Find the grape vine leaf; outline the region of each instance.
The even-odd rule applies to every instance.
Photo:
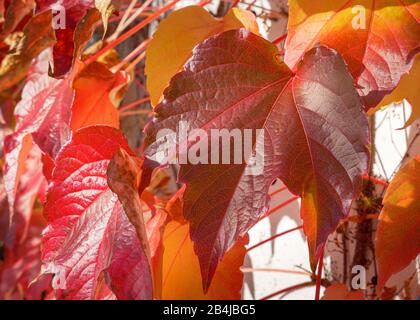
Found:
[[[35,0],[12,0],[7,3],[3,4],[4,8],[4,21],[0,29],[0,39],[2,39],[14,31],[25,18],[31,15],[35,6]]]
[[[348,65],[350,71],[358,87],[358,91],[363,100],[366,110],[376,106],[384,96],[390,93],[398,84],[402,75],[409,71],[413,63],[415,54],[420,51],[420,23],[420,3],[416,0],[373,0],[355,1],[351,0],[327,1],[296,0],[289,2],[288,34],[285,47],[285,63],[293,68],[306,51],[310,49],[317,43],[333,48],[339,52]]]
[[[252,146],[262,157],[262,166],[256,167],[242,161],[238,165],[232,161],[234,144],[230,144],[230,164],[181,164],[179,180],[187,185],[183,199],[184,215],[191,225],[190,233],[200,262],[204,288],[208,288],[219,261],[240,236],[244,235],[268,208],[268,189],[274,179],[281,178],[292,193],[302,196],[301,215],[304,221],[304,230],[308,238],[312,266],[316,266],[316,259],[319,250],[340,219],[348,213],[353,199],[360,190],[362,174],[366,173],[369,157],[368,124],[352,80],[343,61],[335,51],[322,47],[314,48],[307,53],[294,75],[284,63],[279,61],[277,48],[265,39],[243,29],[224,32],[206,40],[195,48],[192,57],[185,65],[183,71],[173,77],[169,86],[164,92],[165,98],[155,109],[156,117],[146,128],[146,156],[156,157],[173,137],[168,133],[163,135],[160,129],[176,130],[182,120],[189,129],[201,129],[211,137],[211,129],[240,130],[243,138],[245,129],[263,129],[264,135],[253,135]],[[199,151],[190,141],[179,141],[179,145],[189,144],[188,153]],[[211,139],[211,149],[222,150],[219,139]],[[247,160],[251,159],[249,153],[242,156]],[[261,172],[249,170],[261,168]]]
[[[112,1],[98,0],[71,0],[67,1],[59,0],[36,0],[36,12],[40,13],[53,10],[55,13],[51,23],[55,24],[54,31],[57,41],[53,49],[53,63],[51,73],[55,78],[62,78],[70,71],[75,62],[79,57],[84,46],[92,36],[97,22],[101,19],[101,13],[103,22],[108,20],[109,12],[116,8]]]
[[[133,226],[130,222],[117,195],[113,193],[107,183],[107,168],[115,153],[121,148],[132,154],[123,135],[115,128],[104,126],[93,126],[80,129],[74,133],[70,142],[65,145],[56,158],[52,181],[49,187],[44,213],[49,224],[43,234],[43,251],[44,273],[55,273],[53,281],[56,285],[56,297],[64,299],[99,299],[107,297],[112,293],[119,299],[152,299],[153,293],[151,273],[148,258]]]
[[[92,62],[80,71],[75,77],[73,81],[73,87],[75,94],[71,115],[70,126],[73,131],[86,126],[93,125],[106,125],[119,128],[119,114],[117,108],[122,98],[121,92],[128,83],[130,77],[123,71],[112,72],[106,65],[99,62]]]
[[[333,283],[333,284],[327,287],[321,300],[364,300],[364,295],[362,290],[358,290],[350,291],[347,288],[346,284],[340,283]]]
[[[142,206],[138,189],[141,182],[143,159],[129,154],[121,148],[114,153],[114,155],[109,164],[107,170],[108,184],[110,188],[118,197],[128,218],[132,224],[134,226],[143,249],[145,253],[150,254],[149,244],[148,246],[147,236],[143,214]]]
[[[147,87],[150,94],[152,105],[156,105],[159,101],[172,76],[181,69],[183,65],[191,56],[193,47],[198,44],[210,36],[223,31],[244,27],[253,32],[258,34],[259,30],[254,16],[251,12],[236,8],[231,9],[223,19],[214,18],[208,11],[199,6],[189,6],[173,12],[164,20],[160,23],[149,44],[146,51],[146,61],[145,72],[147,76]]]
[[[41,300],[45,294],[51,290],[49,279],[47,277],[37,282],[37,277],[41,269],[41,233],[45,225],[45,221],[42,216],[42,213],[38,210],[31,218],[28,227],[27,236],[23,238],[21,243],[16,243],[12,248],[6,247],[4,253],[4,260],[0,266],[0,300]]]
[[[390,276],[401,270],[409,264],[420,252],[420,238],[419,234],[420,226],[420,155],[418,155],[399,170],[390,183],[385,194],[383,201],[384,206],[380,214],[376,237],[376,249],[378,269],[378,293],[382,290]]]
[[[4,176],[10,211],[13,212],[14,201],[16,190],[20,176],[22,173],[23,164],[32,145],[32,140],[38,145],[42,152],[54,159],[61,147],[70,137],[70,129],[68,124],[70,117],[70,109],[73,98],[73,91],[71,87],[69,78],[59,80],[49,77],[47,73],[48,63],[48,51],[44,51],[38,58],[29,71],[25,85],[22,93],[22,97],[15,109],[16,127],[13,133],[5,137],[4,144],[5,161]]]
[[[9,210],[6,197],[0,213],[0,240],[5,247],[11,248],[24,242],[27,234],[35,202],[39,197],[40,201],[44,201],[47,187],[47,182],[43,175],[41,160],[41,152],[37,146],[33,145],[29,151],[27,159],[24,162],[23,170],[21,175],[18,187],[16,191],[16,198],[14,204],[13,217],[10,217],[10,210]],[[3,182],[1,185],[1,197],[6,196],[4,188]]]
[[[44,13],[31,17],[31,18],[21,32],[11,35],[5,39],[6,43],[10,42],[8,54],[1,60],[0,69],[0,87],[2,91],[11,87],[17,83],[25,76],[29,69],[32,61],[34,59],[45,49],[52,45],[55,41],[53,30],[51,26],[51,12],[44,12]]]
[[[240,299],[243,280],[243,274],[240,268],[242,266],[246,252],[245,246],[248,242],[248,237],[246,234],[243,239],[239,239],[235,245],[227,252],[217,267],[212,283],[205,293],[202,288],[200,268],[198,259],[194,252],[193,245],[189,235],[189,224],[181,224],[176,221],[171,221],[166,225],[163,236],[163,240],[162,287],[162,299],[177,300],[189,300],[214,299],[231,300]]]

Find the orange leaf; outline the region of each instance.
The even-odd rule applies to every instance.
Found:
[[[415,54],[419,51],[420,47],[419,35],[420,31],[420,3],[416,0],[374,0],[352,1],[348,0],[330,1],[297,0],[289,2],[288,35],[286,45],[285,62],[291,67],[296,66],[303,54],[318,43],[325,45],[338,51],[346,62],[358,88],[359,93],[363,100],[366,110],[375,106],[396,87],[400,80],[401,76],[409,71],[413,63]]]
[[[386,192],[383,202],[384,206],[380,214],[376,238],[376,248],[378,267],[378,292],[380,292],[390,276],[405,268],[420,252],[420,155],[413,159],[400,169],[391,182]]]
[[[172,13],[163,21],[161,22],[148,47],[146,53],[146,61],[145,72],[147,75],[147,87],[150,94],[152,105],[156,105],[159,101],[170,80],[181,68],[187,60],[191,57],[193,48],[202,41],[211,36],[221,32],[233,29],[245,28],[250,31],[258,34],[258,26],[256,23],[255,17],[252,13],[236,8],[229,11],[223,19],[216,19],[211,14],[201,7],[197,6],[188,6]]]
[[[117,108],[122,98],[121,91],[128,83],[128,76],[125,72],[121,71],[114,73],[109,70],[104,64],[97,62],[93,62],[84,68],[75,78],[73,84],[75,91],[75,99],[72,107],[71,128],[74,131],[85,126],[101,124],[119,128],[119,114]]]
[[[163,237],[163,244],[164,250],[163,254],[162,291],[162,299],[236,299],[240,299],[240,291],[242,287],[243,278],[243,274],[240,270],[246,253],[245,246],[249,240],[247,236],[238,241],[225,255],[218,266],[215,275],[207,293],[203,292],[200,267],[198,259],[194,252],[193,245],[189,235],[189,224],[180,224],[180,222],[172,221],[166,225]]]
[[[359,290],[353,291],[348,291],[346,285],[341,283],[335,283],[328,287],[327,287],[321,300],[364,300],[364,296],[363,291]]]

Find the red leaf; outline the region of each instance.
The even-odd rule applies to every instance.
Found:
[[[49,227],[44,231],[43,244],[43,260],[46,268],[44,272],[56,273],[53,283],[65,285],[65,288],[56,292],[58,298],[71,299],[89,299],[102,298],[110,292],[104,285],[108,286],[119,299],[150,299],[152,295],[152,284],[148,260],[142,249],[134,227],[129,221],[117,196],[108,187],[106,174],[108,165],[115,152],[121,148],[131,153],[126,141],[120,132],[114,128],[103,126],[92,126],[77,131],[70,142],[63,147],[56,159],[56,164],[49,189],[45,211]]]
[[[22,243],[16,245],[12,248],[5,248],[5,260],[0,267],[0,300],[7,299],[18,299],[35,300],[41,299],[49,292],[50,287],[48,279],[36,280],[41,268],[41,254],[40,250],[41,238],[41,232],[46,223],[39,212],[32,217],[27,236]]]
[[[35,146],[33,146],[29,153],[28,157],[24,163],[24,171],[20,178],[20,181],[16,196],[16,200],[14,204],[14,214],[11,218],[5,194],[2,206],[2,212],[0,212],[0,240],[10,249],[21,244],[26,238],[28,232],[29,224],[32,214],[34,203],[39,196],[42,200],[45,196],[47,184],[42,172],[41,155],[39,148]],[[0,185],[2,197],[4,185]]]
[[[7,136],[4,141],[5,165],[4,169],[6,190],[8,195],[9,206],[13,212],[14,199],[18,182],[22,171],[22,165],[26,158],[29,150],[32,144],[31,139],[35,142],[43,152],[54,158],[63,144],[70,138],[70,129],[68,125],[70,114],[70,109],[73,98],[73,91],[69,84],[69,79],[57,80],[49,77],[46,71],[48,67],[48,53],[44,52],[31,69],[22,93],[22,98],[16,107],[15,112],[17,125],[13,134]]]
[[[268,189],[274,179],[280,177],[292,192],[302,196],[303,202],[301,213],[309,243],[312,265],[316,262],[316,251],[321,247],[340,219],[348,213],[353,199],[360,187],[361,175],[366,171],[368,162],[368,125],[352,80],[341,58],[336,52],[323,47],[316,48],[307,53],[299,69],[293,75],[284,63],[277,61],[278,50],[272,43],[242,29],[222,33],[203,42],[194,49],[193,56],[185,66],[183,71],[176,75],[165,92],[165,99],[156,109],[157,118],[146,129],[147,155],[152,156],[166,144],[165,136],[156,141],[159,129],[171,129],[175,131],[182,119],[190,129],[201,128],[210,136],[212,129],[239,129],[244,137],[244,129],[264,129],[264,164],[262,174],[249,174],[250,165],[243,164],[213,164],[181,165],[179,180],[187,185],[184,195],[184,215],[191,225],[191,238],[200,261],[204,288],[208,287],[217,265],[225,253],[239,237],[244,235],[268,208]],[[253,148],[256,148],[254,131]],[[217,148],[220,141],[216,140]]]
[[[53,49],[53,58],[54,62],[53,69],[53,73],[55,77],[63,77],[70,71],[75,61],[80,55],[83,48],[92,36],[97,22],[101,19],[101,13],[95,9],[95,5],[99,6],[101,1],[87,0],[68,0],[64,1],[56,0],[36,0],[37,6],[37,13],[52,9],[55,13],[53,20],[57,22],[57,26],[54,28],[57,41]],[[103,13],[103,20],[105,23],[107,18],[106,8],[111,6],[111,1],[109,1],[108,6],[102,5],[101,10]],[[113,5],[112,9],[116,9]]]

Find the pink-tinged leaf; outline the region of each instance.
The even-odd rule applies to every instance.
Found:
[[[15,246],[18,246],[25,241],[28,231],[29,225],[33,210],[34,205],[37,198],[44,199],[45,195],[47,184],[42,172],[41,153],[37,146],[33,146],[29,153],[28,157],[24,163],[24,171],[20,178],[20,182],[16,195],[16,200],[14,204],[14,214],[11,219],[9,209],[3,188],[3,183],[1,186],[1,195],[5,197],[2,202],[2,211],[0,214],[0,239],[7,248],[11,249]]]
[[[252,148],[264,156],[260,166],[247,165],[242,159],[242,164],[233,164],[234,143],[230,144],[230,164],[181,164],[179,180],[187,185],[183,198],[184,215],[191,225],[190,233],[200,262],[204,288],[208,288],[218,263],[239,237],[243,236],[268,208],[268,189],[274,179],[280,178],[294,194],[302,196],[301,214],[308,239],[312,265],[316,263],[317,252],[342,217],[348,214],[353,199],[360,189],[362,175],[367,170],[369,154],[368,149],[368,124],[351,78],[342,59],[335,51],[322,47],[315,48],[307,53],[295,74],[290,71],[286,65],[278,60],[278,50],[273,44],[254,34],[241,29],[222,33],[203,42],[194,49],[193,55],[182,71],[174,77],[164,94],[166,98],[156,108],[156,119],[146,127],[146,155],[155,156],[174,136],[165,135],[156,139],[160,129],[170,129],[176,132],[181,120],[190,129],[201,128],[210,138],[212,129],[240,130],[243,138],[245,129],[253,130]],[[211,150],[222,150],[220,139],[211,139]],[[181,137],[180,145],[188,144],[190,153],[196,145]],[[264,135],[257,139],[255,129],[263,129]],[[249,161],[250,152],[243,157]]]
[[[19,299],[32,300],[36,300],[43,299],[45,295],[51,290],[49,279],[44,279],[36,280],[41,268],[41,253],[40,249],[41,241],[41,232],[45,225],[45,221],[39,211],[32,218],[28,230],[27,236],[22,243],[17,244],[11,248],[5,248],[4,261],[0,266],[0,300],[9,299],[15,300]]]
[[[15,114],[17,124],[14,132],[6,137],[4,141],[5,165],[4,172],[4,176],[9,205],[13,213],[14,200],[16,191],[20,177],[22,173],[23,164],[32,145],[32,141],[38,145],[42,152],[48,154],[51,158],[55,158],[62,145],[70,138],[70,131],[69,124],[71,103],[73,99],[73,91],[70,85],[69,79],[57,80],[49,77],[47,73],[48,67],[48,52],[44,52],[32,67],[23,90],[21,100],[16,107]]]
[[[121,148],[132,154],[121,132],[114,128],[103,126],[93,126],[81,129],[74,134],[70,142],[63,147],[55,161],[55,166],[47,197],[45,212],[48,224],[43,236],[43,248],[44,273],[54,273],[53,285],[55,283],[57,299],[100,299],[110,295],[104,286],[110,289],[118,299],[152,299],[152,283],[149,263],[138,238],[134,226],[130,223],[116,194],[112,192],[107,183],[107,167],[114,154]]]

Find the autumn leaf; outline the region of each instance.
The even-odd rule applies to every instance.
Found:
[[[279,178],[286,184],[291,192],[302,196],[301,214],[309,244],[312,266],[316,264],[317,253],[341,218],[348,214],[351,204],[361,185],[361,175],[365,173],[368,163],[368,125],[351,77],[347,71],[344,63],[337,53],[324,47],[315,48],[307,53],[295,74],[290,71],[286,65],[278,60],[278,50],[273,44],[245,29],[228,31],[208,39],[195,48],[192,57],[184,67],[183,71],[174,76],[164,94],[166,98],[156,108],[156,118],[146,127],[146,156],[155,156],[172,138],[158,130],[169,129],[176,133],[181,120],[189,130],[200,128],[210,137],[212,129],[239,130],[243,138],[245,129],[253,130],[252,148],[264,156],[258,167],[246,164],[243,159],[250,161],[251,153],[244,154],[239,164],[233,164],[234,144],[230,144],[230,164],[181,164],[179,180],[187,185],[184,195],[184,217],[190,222],[192,239],[200,261],[204,288],[208,287],[218,263],[239,237],[243,236],[268,208],[268,190],[274,179]],[[193,144],[197,137],[189,141],[179,140],[180,145],[189,143],[188,153],[209,155],[212,151],[203,153],[199,143]],[[220,137],[211,138],[211,149],[220,148]],[[262,129],[264,133],[256,137],[256,129]]]
[[[243,274],[240,268],[243,263],[246,251],[245,246],[248,242],[248,237],[246,236],[238,241],[225,255],[219,264],[215,272],[214,278],[206,293],[203,291],[199,261],[194,251],[192,242],[189,235],[189,224],[180,224],[180,222],[172,221],[166,225],[163,237],[163,248],[162,295],[162,299],[177,300],[187,300],[218,299],[229,300],[240,299],[243,280]]]
[[[63,145],[70,137],[70,129],[68,125],[70,116],[70,109],[73,98],[73,91],[70,86],[69,79],[57,80],[49,77],[47,73],[49,52],[43,52],[32,66],[23,89],[22,97],[15,110],[15,115],[17,124],[13,133],[5,137],[4,144],[5,161],[4,176],[9,205],[12,213],[14,204],[14,199],[19,180],[22,173],[22,166],[32,145],[32,141],[38,145],[41,151],[54,158]]]
[[[382,290],[390,276],[405,268],[420,252],[420,238],[419,234],[420,226],[420,157],[418,154],[416,158],[411,160],[399,170],[391,182],[385,194],[383,202],[384,206],[380,214],[376,237],[376,251],[378,267],[378,293]]]
[[[237,8],[231,9],[223,19],[214,18],[208,11],[199,6],[189,6],[173,12],[164,20],[160,23],[153,37],[146,50],[146,61],[145,72],[147,76],[147,87],[150,94],[152,105],[156,105],[160,99],[171,78],[177,73],[192,54],[192,49],[198,44],[210,36],[225,31],[244,27],[249,30],[258,34],[258,27],[254,15],[248,11]]]
[[[95,0],[95,6],[100,13],[101,13],[102,21],[104,28],[104,34],[106,34],[108,25],[108,20],[113,13],[118,12],[120,5],[120,1],[114,0]]]
[[[5,37],[15,30],[24,19],[31,15],[35,6],[35,0],[11,0],[5,9],[4,18],[4,22],[0,34],[0,39]]]
[[[35,145],[29,150],[27,159],[24,161],[19,183],[16,193],[16,197],[13,209],[13,217],[10,217],[10,212],[5,191],[3,182],[0,186],[0,193],[3,200],[0,215],[0,240],[6,248],[12,249],[25,241],[28,231],[34,205],[37,199],[44,202],[47,184],[42,172],[41,153],[38,147]]]
[[[0,264],[0,300],[41,300],[45,294],[50,291],[50,284],[47,278],[36,282],[35,286],[31,283],[36,280],[41,268],[41,254],[40,250],[42,229],[45,227],[45,222],[40,212],[38,212],[31,217],[27,232],[27,236],[19,244],[15,245],[11,248],[6,248],[4,254],[4,262]]]
[[[85,45],[92,36],[97,22],[101,19],[106,22],[109,16],[109,12],[115,8],[113,1],[97,0],[73,0],[69,1],[51,0],[35,0],[37,5],[37,13],[53,10],[55,13],[52,21],[55,26],[54,30],[57,41],[53,49],[53,64],[51,73],[54,77],[61,78],[65,76],[71,69],[75,62],[80,56],[82,50]]]
[[[149,263],[133,225],[131,224],[117,195],[111,191],[107,183],[107,168],[114,154],[121,148],[132,154],[125,139],[117,129],[105,126],[90,126],[75,132],[70,142],[64,146],[56,158],[52,181],[49,187],[45,209],[48,226],[43,235],[43,251],[44,273],[56,274],[52,282],[60,284],[59,288],[55,287],[57,298],[68,299],[102,299],[114,295],[119,299],[152,299],[152,283]]]
[[[141,182],[143,159],[129,154],[121,148],[114,153],[114,155],[109,164],[107,170],[108,184],[110,188],[117,196],[124,208],[124,211],[132,224],[135,228],[145,254],[150,255],[150,251],[148,243],[141,203],[138,190]]]
[[[26,74],[30,67],[32,60],[38,56],[42,51],[50,46],[54,43],[55,39],[51,24],[51,12],[46,12],[32,17],[21,32],[14,33],[10,35],[4,40],[9,46],[9,53],[2,59],[0,66],[0,87],[2,91],[11,87],[21,80]]]
[[[371,115],[377,111],[385,108],[393,103],[402,102],[404,99],[408,101],[411,107],[412,111],[410,117],[406,122],[402,128],[406,128],[412,124],[420,117],[420,99],[418,87],[414,84],[420,83],[420,55],[417,55],[412,68],[411,69],[408,74],[403,75],[400,82],[394,91],[390,95],[386,96],[376,108],[369,110],[369,114]]]
[[[420,32],[420,3],[416,0],[401,1],[397,0],[378,0],[350,1],[346,0],[336,1],[325,1],[297,0],[289,2],[288,34],[286,42],[285,63],[291,67],[295,66],[304,54],[317,43],[336,49],[346,62],[358,88],[358,92],[363,99],[366,110],[375,106],[396,87],[403,75],[409,71],[413,63],[415,54],[420,50],[420,41],[418,36]]]
[[[359,290],[351,291],[348,290],[346,285],[341,283],[334,283],[326,288],[324,295],[321,299],[322,300],[364,300],[364,296],[363,291]]]
[[[104,64],[97,62],[92,62],[80,71],[75,77],[73,81],[73,87],[75,91],[75,96],[72,108],[72,112],[70,126],[73,131],[86,126],[95,125],[106,125],[119,128],[119,114],[117,108],[122,98],[121,90],[128,84],[129,76],[123,71],[119,71],[113,72]]]

